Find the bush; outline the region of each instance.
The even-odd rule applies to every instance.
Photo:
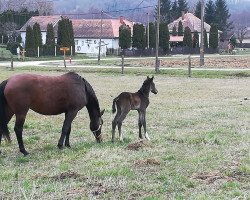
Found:
[[[13,43],[8,43],[6,49],[10,51],[12,54],[17,55],[17,49],[20,45],[20,44],[16,42],[11,42]]]

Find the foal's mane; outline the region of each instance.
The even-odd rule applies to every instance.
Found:
[[[150,78],[147,78],[143,83],[141,87],[138,91],[139,92],[143,94],[146,92],[148,92],[149,89],[148,86],[150,84],[151,80]]]

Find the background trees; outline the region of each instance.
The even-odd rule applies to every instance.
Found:
[[[126,49],[131,47],[131,31],[130,27],[126,26],[127,25],[123,25],[119,27],[119,45],[121,48],[122,49]]]
[[[73,30],[72,21],[67,18],[62,17],[60,21],[59,19],[58,25],[57,40],[57,45],[60,47],[66,47],[71,48],[71,46],[73,51],[72,54],[75,54],[74,34]]]
[[[164,54],[166,54],[168,52],[169,48],[169,39],[170,37],[168,27],[168,25],[165,21],[164,23],[160,23],[159,30],[159,47],[162,48]]]
[[[146,46],[146,41],[145,28],[143,24],[137,24],[139,23],[135,24],[134,23],[133,29],[132,46],[133,47],[140,49],[144,49]]]
[[[209,43],[209,47],[216,49],[218,46],[218,29],[216,24],[212,24],[210,30]]]

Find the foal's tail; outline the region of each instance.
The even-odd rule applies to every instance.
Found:
[[[9,132],[8,130],[6,117],[5,112],[5,107],[7,104],[4,94],[4,92],[6,85],[8,81],[9,80],[7,80],[3,81],[0,85],[0,142],[1,144],[2,135],[9,140]]]
[[[116,97],[113,101],[112,109],[112,113],[115,113],[116,111],[116,102],[118,99],[118,97]]]

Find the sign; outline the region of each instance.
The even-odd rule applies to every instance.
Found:
[[[61,47],[60,50],[63,51],[69,51],[71,49],[67,47]]]

